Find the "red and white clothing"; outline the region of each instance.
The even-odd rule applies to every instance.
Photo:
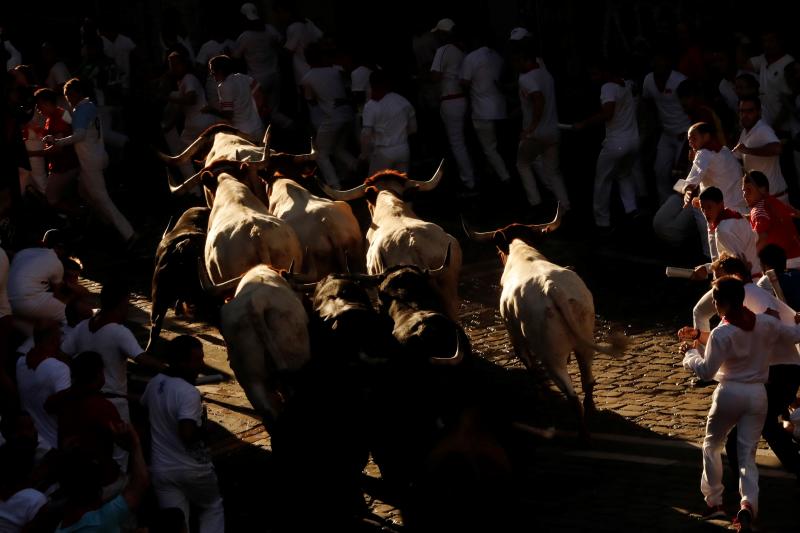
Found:
[[[703,444],[703,470],[701,490],[709,506],[721,505],[723,493],[722,475],[723,471],[721,455],[728,433],[736,425],[741,501],[750,503],[756,515],[758,510],[758,471],[755,460],[756,450],[767,412],[767,395],[764,386],[769,376],[770,356],[778,344],[791,344],[800,342],[800,326],[789,326],[768,315],[758,314],[754,316],[748,311],[750,318],[735,326],[724,319],[711,333],[703,355],[696,349],[688,350],[682,363],[685,368],[694,372],[703,380],[715,379],[719,384],[714,392],[706,426],[706,433]]]
[[[228,76],[218,84],[218,91],[221,111],[231,111],[233,115],[231,121],[232,125],[253,140],[260,141],[263,135],[264,129],[253,95],[259,88],[258,83],[251,77],[245,74],[235,73]]]
[[[794,225],[791,209],[782,202],[774,197],[770,196],[756,204],[750,211],[750,223],[755,234],[767,233],[767,244],[774,244],[780,246],[785,252],[787,259],[787,268],[800,268],[800,238]]]
[[[289,25],[286,30],[286,40],[284,44],[284,48],[292,52],[295,84],[299,86],[303,77],[310,68],[305,58],[304,50],[310,44],[318,41],[323,37],[323,33],[309,18],[302,21],[296,21]]]
[[[118,74],[118,81],[123,89],[130,89],[130,54],[136,48],[136,44],[128,37],[119,33],[112,41],[103,35],[102,38],[104,54],[113,60],[117,68]]]
[[[193,73],[187,73],[180,81],[178,85],[178,92],[183,97],[193,92],[196,96],[195,103],[183,105],[181,107],[184,117],[184,127],[180,137],[184,144],[184,148],[197,138],[202,131],[215,122],[213,116],[201,111],[207,104],[204,89],[199,80]]]
[[[70,370],[68,366],[54,357],[49,357],[40,362],[35,369],[28,365],[28,356],[24,356],[17,359],[16,368],[16,377],[20,400],[22,409],[30,414],[39,435],[39,444],[42,449],[49,449],[58,448],[58,432],[57,417],[45,410],[45,403],[49,397],[71,386]]]
[[[687,185],[699,186],[700,193],[710,186],[718,187],[722,191],[724,205],[729,208],[741,214],[747,214],[749,210],[741,192],[741,180],[743,173],[740,163],[729,149],[724,146],[717,152],[710,149],[701,149],[696,152],[690,171],[686,179]]]
[[[768,178],[770,194],[788,203],[786,182],[780,169],[780,156],[765,156],[743,155],[737,152],[733,154],[742,161],[744,171],[760,171]],[[757,148],[770,144],[780,142],[774,131],[762,117],[749,131],[743,128],[738,142],[748,148]]]
[[[46,86],[55,91],[59,92],[63,87],[63,85],[72,77],[65,63],[59,61],[52,65],[48,72],[48,75],[45,82]]]
[[[708,237],[711,260],[715,261],[723,254],[727,254],[745,259],[751,266],[751,273],[755,276],[761,272],[760,262],[758,258],[756,247],[756,236],[747,220],[739,213],[726,208],[715,223],[708,223]],[[707,271],[711,272],[711,262],[705,265]]]
[[[408,140],[408,135],[415,132],[417,127],[415,110],[408,100],[396,93],[390,91],[379,100],[370,99],[364,106],[362,121],[363,125],[362,135],[369,135],[372,140],[369,171],[370,175],[384,169],[392,169],[408,173],[408,168],[410,156]]]
[[[281,34],[272,26],[267,24],[262,31],[246,30],[237,38],[233,52],[233,57],[244,59],[247,69],[247,74],[259,82],[263,89],[268,91],[277,82],[278,70],[278,51]]]
[[[221,54],[230,54],[235,47],[235,43],[232,39],[227,39],[221,42],[211,39],[202,45],[196,56],[195,60],[200,69],[196,72],[206,72],[205,90],[205,94],[208,104],[219,109],[218,82],[208,72],[208,63],[211,58]]]

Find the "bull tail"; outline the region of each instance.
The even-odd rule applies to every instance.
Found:
[[[573,334],[573,338],[583,347],[615,357],[622,355],[628,344],[628,340],[621,334],[612,334],[609,339],[609,343],[595,343],[593,339],[585,335],[578,326],[579,322],[574,312],[572,303],[574,301],[566,296],[563,291],[552,282],[548,282],[545,289],[546,295],[552,300],[570,331]]]

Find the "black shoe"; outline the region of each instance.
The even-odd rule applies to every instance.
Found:
[[[752,532],[752,524],[753,518],[751,506],[746,502],[744,502],[733,523],[737,532],[744,533],[748,533]]]
[[[722,505],[716,505],[714,506],[707,506],[707,507],[704,513],[700,515],[700,519],[705,521],[708,520],[715,520],[726,519],[728,515],[725,511]]]

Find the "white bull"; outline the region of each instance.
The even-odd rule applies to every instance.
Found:
[[[348,201],[367,195],[373,222],[367,233],[368,248],[366,260],[368,274],[382,274],[387,268],[398,265],[411,265],[426,269],[435,269],[444,262],[446,252],[450,248],[450,262],[445,271],[433,281],[442,298],[446,310],[451,319],[458,320],[458,282],[462,261],[462,254],[459,242],[438,225],[420,219],[403,197],[410,190],[429,191],[437,186],[443,175],[443,164],[442,163],[429,181],[410,180],[405,174],[389,170],[377,173],[366,180],[362,185],[347,191],[337,191],[320,182],[324,191],[334,199]]]
[[[362,232],[350,206],[346,203],[316,196],[291,179],[277,177],[271,181],[268,191],[269,207],[271,213],[288,223],[294,230],[305,253],[303,262],[305,272],[309,273],[311,280],[316,281],[331,273],[342,273],[352,268],[356,271],[363,271],[364,255],[364,245]]]
[[[567,397],[578,418],[581,436],[586,439],[589,434],[585,424],[584,410],[594,410],[593,391],[595,383],[592,367],[595,351],[618,356],[626,345],[625,338],[611,337],[611,344],[596,344],[593,339],[595,322],[593,297],[581,278],[574,272],[549,262],[530,242],[540,235],[554,230],[560,225],[561,213],[559,209],[553,222],[541,225],[526,225],[514,224],[492,232],[473,232],[464,227],[471,239],[482,241],[494,241],[505,264],[501,280],[500,312],[505,322],[516,354],[530,371],[535,367],[535,357],[539,359],[556,385]],[[584,394],[583,406],[578,398],[567,369],[568,358],[574,350],[578,362]]]
[[[236,287],[234,297],[221,308],[220,331],[226,343],[231,367],[254,409],[262,416],[269,430],[281,411],[285,396],[291,389],[291,375],[310,360],[310,344],[308,332],[308,317],[300,299],[285,279],[273,269],[263,264],[250,269],[243,277],[213,287],[206,278],[203,284],[207,291],[223,293]]]

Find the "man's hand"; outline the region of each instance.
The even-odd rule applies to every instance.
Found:
[[[698,340],[700,335],[700,331],[690,326],[684,326],[679,330],[677,334],[680,341],[684,341],[689,342]]]
[[[52,144],[47,146],[46,147],[43,151],[44,154],[47,155],[53,154],[61,151],[62,147],[56,144]]]
[[[738,143],[732,150],[732,152],[737,152],[743,155],[747,155],[750,153],[748,148],[742,143]]]
[[[709,274],[705,266],[702,265],[695,268],[692,274],[689,279],[693,281],[701,281],[707,279]]]
[[[42,137],[42,140],[43,144],[47,145],[51,145],[55,143],[55,137],[52,135],[46,135]]]
[[[140,443],[139,438],[137,433],[132,425],[124,422],[121,422],[111,427],[115,442],[123,449],[129,452],[139,447]]]

